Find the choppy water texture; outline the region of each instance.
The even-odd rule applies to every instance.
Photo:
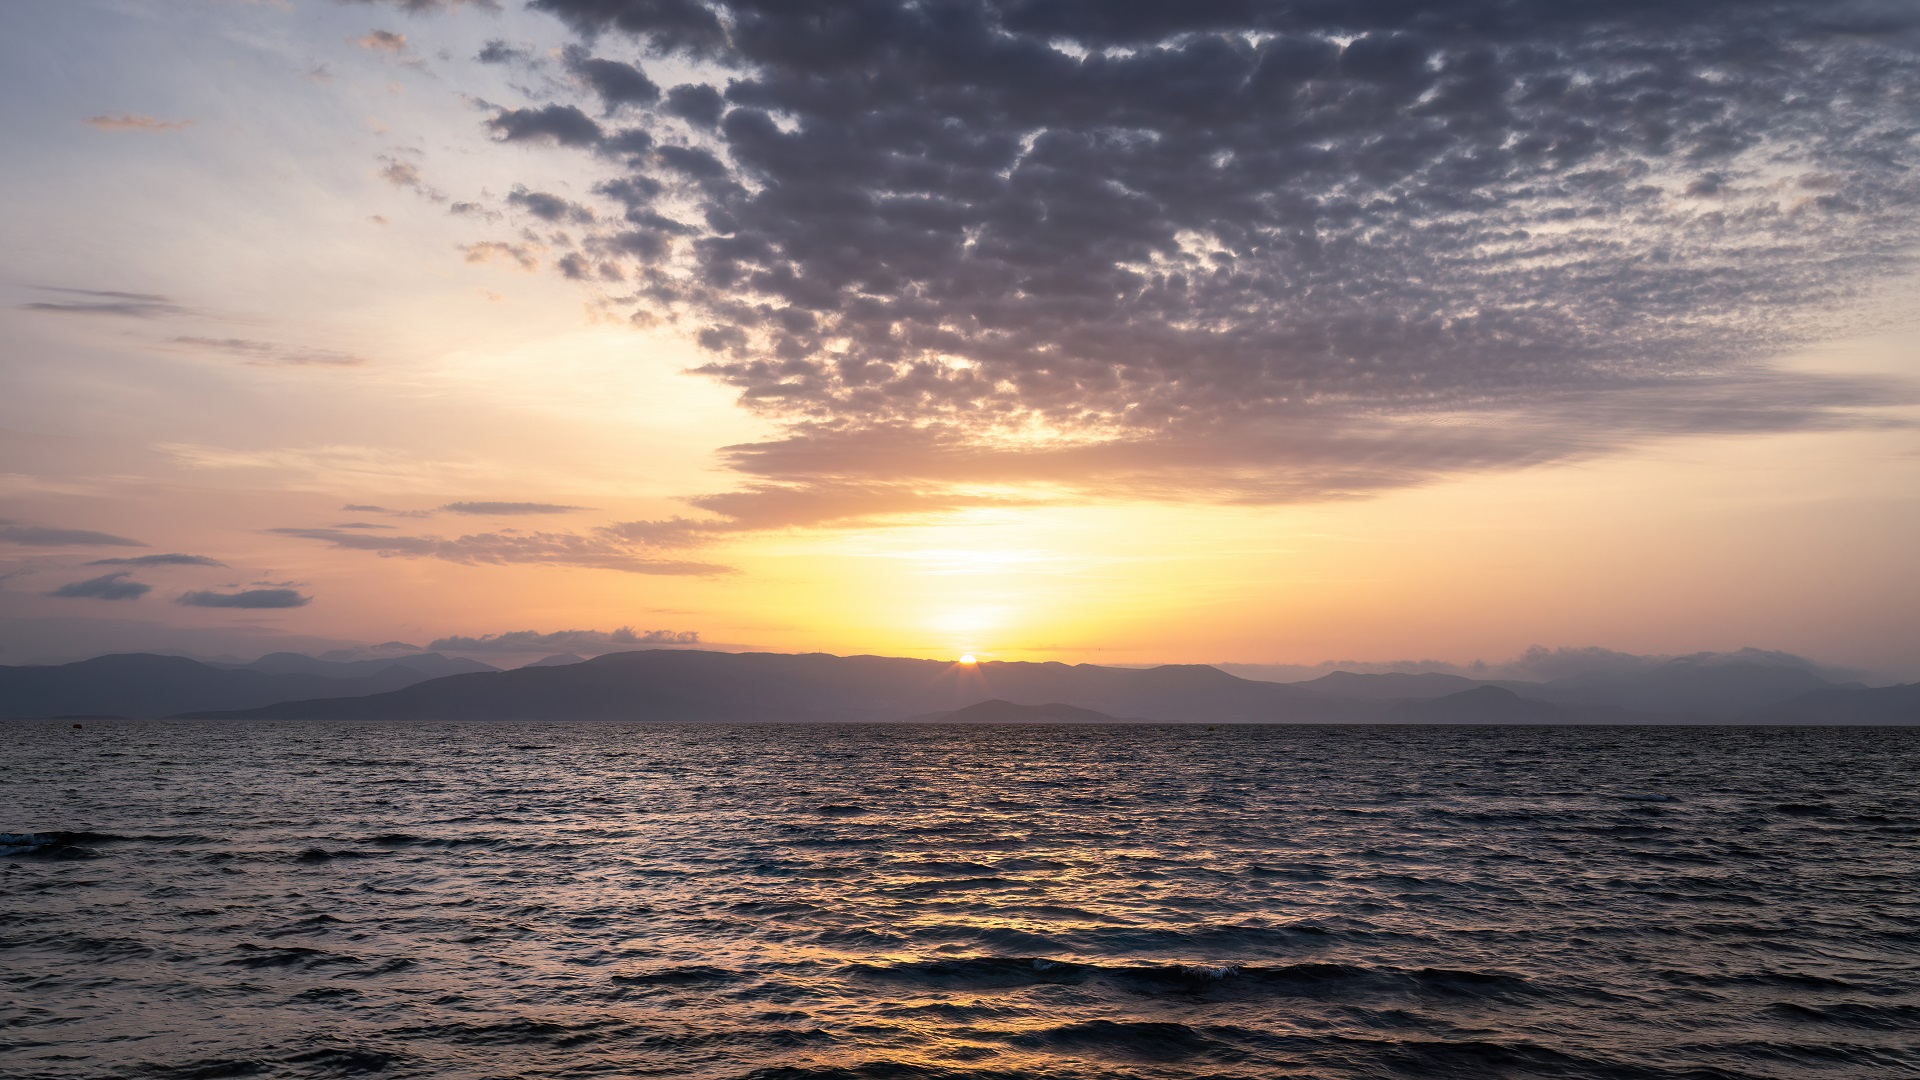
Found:
[[[14,724],[0,783],[0,830],[37,834],[0,841],[0,1071],[10,1077],[1295,1077],[1908,1077],[1920,1074],[1920,809],[1916,729],[1004,728],[544,725],[434,725]]]

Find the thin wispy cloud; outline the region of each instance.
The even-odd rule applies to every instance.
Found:
[[[498,0],[334,0],[335,3],[346,5],[354,4],[390,6],[411,14],[424,14],[450,12],[465,6],[495,14],[501,10]]]
[[[439,509],[446,512],[471,515],[510,516],[560,514],[582,511],[588,508],[569,505],[532,502],[465,501],[446,504]]]
[[[175,553],[129,557],[109,558],[90,561],[87,565],[96,566],[113,566],[150,567],[175,566],[224,567],[226,564],[205,556]]]
[[[191,591],[178,597],[175,602],[185,606],[207,608],[265,610],[297,608],[310,604],[313,598],[288,588],[266,588],[227,592],[208,590]]]
[[[14,524],[0,521],[0,544],[37,547],[104,546],[148,546],[140,541],[99,531]]]
[[[157,132],[176,131],[192,125],[194,121],[190,119],[169,121],[142,114],[123,112],[87,117],[83,122],[102,131],[122,132],[126,131]]]
[[[653,557],[645,551],[646,546],[609,532],[579,533],[507,530],[450,537],[423,535],[375,535],[337,528],[273,528],[268,533],[320,542],[334,548],[367,552],[385,557],[430,558],[470,565],[537,565],[614,570],[637,574],[679,576],[713,576],[733,573],[733,568],[719,564]]]
[[[356,366],[367,363],[366,358],[335,350],[300,347],[246,339],[191,336],[177,336],[169,339],[172,344],[200,351],[218,352],[241,359],[245,363],[261,366]]]
[[[25,310],[70,315],[100,315],[143,318],[188,314],[188,310],[164,295],[155,294],[42,286],[35,286],[37,291],[68,298],[33,301],[20,306]]]
[[[113,601],[138,599],[151,591],[151,586],[131,579],[131,572],[122,571],[63,585],[51,591],[48,595],[59,598],[77,598]]]
[[[396,54],[404,53],[408,46],[406,34],[377,29],[351,41],[366,50]]]

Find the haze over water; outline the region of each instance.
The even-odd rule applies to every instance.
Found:
[[[1920,736],[1914,729],[721,726],[586,724],[386,725],[20,722],[0,775],[0,829],[29,830],[0,859],[0,1075],[54,1080],[119,1077],[1243,1077],[1853,1078],[1920,1074],[1920,910],[1911,893],[1920,810],[1911,782]]]

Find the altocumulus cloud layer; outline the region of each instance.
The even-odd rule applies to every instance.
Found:
[[[704,370],[789,426],[785,438],[734,449],[729,463],[752,479],[704,523],[636,523],[633,534],[684,542],[710,533],[954,505],[953,483],[1009,482],[1251,500],[1309,498],[1596,452],[1654,434],[1796,430],[1859,422],[1857,408],[1903,400],[1902,387],[1771,370],[1768,359],[1837,328],[1825,317],[1900,270],[1920,231],[1914,118],[1920,114],[1920,9],[1905,3],[1437,0],[1419,4],[970,0],[940,3],[647,0],[531,0],[575,31],[552,96],[494,109],[493,137],[574,155],[598,180],[595,207],[521,187],[508,209],[568,228],[558,269],[601,286],[637,319],[689,326],[713,358]],[[662,87],[645,68],[662,53],[691,62],[706,81]],[[502,47],[484,59],[526,64],[530,56]]]

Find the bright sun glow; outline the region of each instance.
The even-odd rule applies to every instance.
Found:
[[[976,657],[970,653],[959,657],[959,664],[971,666],[977,663]]]

